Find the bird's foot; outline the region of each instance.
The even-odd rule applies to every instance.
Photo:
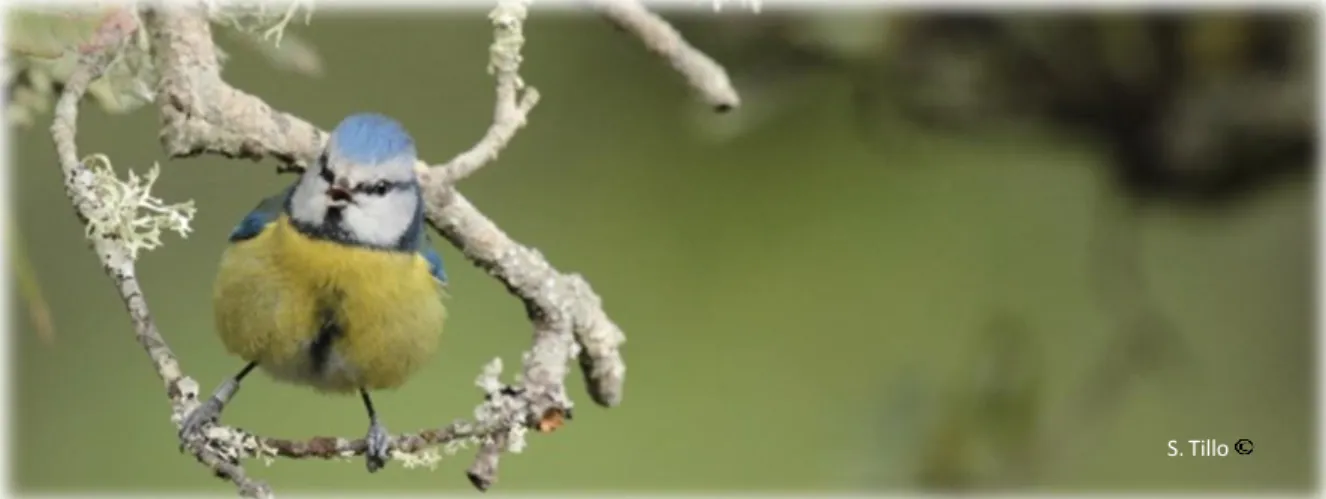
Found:
[[[223,408],[223,404],[217,397],[213,396],[206,400],[187,415],[179,431],[178,436],[180,440],[181,451],[183,451],[191,436],[201,432],[203,425],[210,422],[215,423],[218,419]]]
[[[391,456],[391,440],[390,435],[385,428],[378,420],[374,419],[371,423],[366,437],[367,449],[365,453],[368,472],[373,473],[383,468]]]
[[[234,379],[229,379],[217,388],[213,395],[188,414],[181,425],[178,435],[182,452],[191,436],[200,433],[204,424],[210,422],[217,422],[226,402],[238,391],[238,382]]]

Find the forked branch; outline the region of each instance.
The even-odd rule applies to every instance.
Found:
[[[477,444],[478,454],[467,474],[476,487],[486,489],[496,482],[500,452],[521,450],[526,430],[551,431],[570,418],[572,405],[563,385],[570,358],[577,358],[593,400],[607,408],[620,403],[626,368],[619,349],[626,337],[603,311],[601,299],[580,275],[560,273],[537,251],[513,240],[454,188],[454,184],[493,161],[521,127],[540,98],[536,90],[525,86],[518,74],[528,0],[500,0],[490,16],[495,28],[491,68],[497,85],[493,124],[475,146],[440,166],[419,165],[428,221],[472,262],[503,283],[525,305],[533,327],[533,347],[524,355],[522,372],[513,384],[500,383],[501,360],[487,366],[477,382],[486,394],[472,422],[457,421],[446,426],[393,437],[393,456],[409,465],[435,461],[437,446],[450,453],[469,443]],[[156,100],[162,119],[160,138],[167,153],[174,158],[211,154],[255,160],[277,158],[280,171],[300,171],[318,155],[328,134],[296,116],[276,110],[257,97],[230,86],[223,80],[207,14],[199,5],[154,6],[141,12],[142,26],[116,26],[123,32],[148,31],[159,77]],[[185,436],[185,448],[220,477],[233,481],[245,497],[270,497],[268,486],[247,476],[239,461],[245,458],[338,458],[362,454],[367,447],[362,439],[316,437],[300,441],[264,437],[220,424],[206,424],[198,433]],[[111,234],[88,231],[93,246],[126,303],[139,340],[165,384],[176,425],[199,404],[199,384],[185,375],[155,325],[134,272],[135,252]],[[109,59],[108,43],[85,54],[59,101],[52,130],[70,198],[82,222],[93,228],[106,200],[98,196],[97,176],[78,156],[75,144],[78,102]],[[667,24],[634,2],[618,1],[606,11],[609,17],[644,39],[652,50],[667,57],[717,109],[731,109],[739,102],[722,68],[688,45]]]

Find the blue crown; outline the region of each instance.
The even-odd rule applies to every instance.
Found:
[[[331,133],[331,142],[340,156],[352,162],[367,165],[377,164],[403,157],[414,158],[417,154],[413,139],[405,129],[396,121],[384,115],[373,113],[358,113],[346,117]]]

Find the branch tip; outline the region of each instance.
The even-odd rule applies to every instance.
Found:
[[[740,108],[741,100],[725,69],[706,54],[689,44],[679,32],[660,16],[650,11],[639,0],[591,0],[593,6],[613,25],[639,39],[648,51],[661,58],[682,75],[700,100],[716,112],[725,113]]]

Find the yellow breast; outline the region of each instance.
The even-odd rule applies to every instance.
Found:
[[[360,388],[379,389],[398,387],[435,352],[446,316],[440,285],[428,271],[428,262],[419,255],[361,248],[308,238],[295,230],[284,215],[257,237],[230,245],[223,256],[214,294],[217,329],[228,351],[248,361],[254,361],[279,380],[311,385],[321,391],[350,393]],[[320,332],[336,331],[325,354],[317,354]]]

